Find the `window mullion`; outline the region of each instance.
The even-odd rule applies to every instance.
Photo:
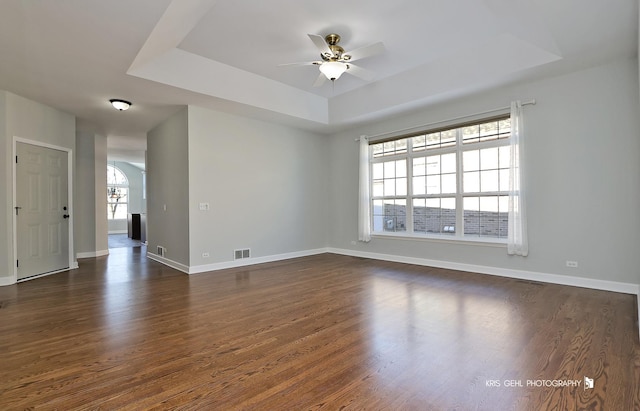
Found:
[[[455,237],[463,237],[464,229],[464,217],[463,194],[463,152],[462,129],[458,128],[456,131],[456,167],[457,174],[456,205],[456,224]]]
[[[369,188],[369,226],[373,234],[374,230],[374,209],[375,211],[374,202],[375,198],[373,194],[373,186],[374,182],[373,173],[374,158],[373,153],[373,149],[370,144],[368,148],[369,154],[369,182],[368,180]]]
[[[406,210],[406,229],[408,233],[414,233],[413,214],[413,200],[412,202],[413,194],[413,143],[412,138],[408,138],[407,145],[406,163],[407,171],[406,173],[407,177],[407,194],[406,203],[407,201]]]

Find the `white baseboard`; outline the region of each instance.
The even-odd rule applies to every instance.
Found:
[[[148,258],[188,274],[195,274],[245,266],[285,260],[295,258],[321,254],[329,252],[325,247],[320,249],[315,249],[267,256],[261,257],[249,258],[231,261],[194,266],[189,266],[174,261],[150,252],[146,252]]]
[[[456,270],[534,281],[579,287],[630,294],[639,295],[640,299],[640,285],[636,284],[569,276],[528,271],[476,265],[437,260],[426,259],[385,254],[372,253],[343,249],[329,248],[328,252],[344,255],[388,261]]]
[[[148,252],[146,257],[188,274],[193,274],[277,261],[326,253],[331,253],[364,258],[433,267],[463,271],[519,279],[608,291],[637,295],[639,307],[639,320],[640,318],[640,285],[636,284],[553,274],[470,264],[402,256],[357,251],[348,249],[328,248],[317,249],[252,258],[195,266],[188,266]]]
[[[8,277],[0,277],[0,286],[5,286],[12,285],[16,283],[16,279],[15,276],[12,275]]]
[[[249,258],[230,261],[189,267],[189,274],[194,274],[225,269],[232,268],[278,261],[327,253],[329,249],[323,248],[319,249],[315,249],[267,256],[261,257]]]
[[[147,251],[147,258],[168,266],[184,273],[189,274],[189,266],[177,262]]]
[[[93,258],[108,255],[110,250],[106,249],[108,250],[100,250],[93,252],[89,252],[77,253],[76,256],[77,259],[88,258]]]

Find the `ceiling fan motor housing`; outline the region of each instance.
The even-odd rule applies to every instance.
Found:
[[[324,61],[348,61],[352,56],[344,54],[344,49],[340,46],[338,44],[341,38],[339,34],[332,33],[325,36],[325,40],[327,44],[333,55],[329,55],[328,53],[323,53],[321,56]]]
[[[325,41],[326,41],[328,45],[336,45],[340,42],[341,38],[338,34],[332,33],[325,36]]]

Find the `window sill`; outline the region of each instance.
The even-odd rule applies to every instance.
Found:
[[[402,240],[435,242],[439,243],[458,244],[492,247],[506,248],[508,240],[504,239],[473,237],[464,237],[444,236],[428,235],[406,234],[395,232],[393,233],[372,233],[372,238],[378,238]]]

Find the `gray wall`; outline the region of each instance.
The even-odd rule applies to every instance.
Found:
[[[13,254],[12,221],[13,215],[11,212],[13,206],[12,202],[11,179],[12,174],[11,167],[12,148],[11,137],[9,137],[6,119],[6,107],[7,93],[0,90],[0,143],[2,150],[0,156],[0,195],[0,285],[5,285],[11,283],[10,278],[13,274]]]
[[[0,202],[0,253],[0,284],[5,284],[12,278],[15,259],[13,253],[13,182],[12,174],[13,166],[12,158],[14,137],[18,137],[69,149],[75,149],[75,117],[63,112],[5,91],[0,91],[0,109],[4,125],[0,134],[0,145],[4,154],[0,155],[0,190],[2,194]],[[70,167],[75,171],[75,159],[72,155]]]
[[[107,139],[105,136],[95,135],[95,179],[94,177],[95,184],[95,221],[96,251],[101,252],[106,251],[108,254],[108,228],[106,215],[107,211],[107,205],[105,201],[106,186],[106,180],[103,173],[105,173],[107,160]]]
[[[147,168],[147,233],[148,249],[149,253],[155,253],[158,245],[166,248],[166,258],[184,265],[189,265],[189,173],[187,108],[185,108],[156,127],[148,133]]]
[[[77,132],[76,139],[76,163],[77,169],[75,197],[75,206],[74,215],[76,223],[74,227],[75,229],[74,238],[77,243],[76,252],[82,254],[96,251],[96,213],[95,178],[96,174],[95,163],[95,142],[93,133]]]
[[[77,169],[75,185],[75,235],[76,253],[82,257],[104,254],[108,252],[106,206],[105,198],[106,188],[106,181],[104,177],[107,160],[107,140],[104,136],[90,132],[78,132],[76,138],[76,165]]]
[[[640,199],[640,128],[637,59],[629,59],[549,79],[487,91],[474,97],[436,106],[428,110],[357,128],[331,136],[330,146],[330,246],[341,249],[502,268],[616,281],[637,284],[640,261],[640,215],[637,210]],[[357,237],[358,148],[353,139],[363,134],[369,135],[435,122],[506,106],[514,99],[528,100],[534,97],[539,104],[525,107],[526,149],[528,198],[530,255],[525,258],[508,256],[505,248],[424,240],[375,238],[368,244],[351,244]],[[579,268],[566,268],[565,260],[579,261]]]
[[[326,137],[287,127],[190,106],[152,130],[148,136],[147,169],[148,205],[148,231],[149,253],[155,253],[158,244],[167,248],[166,258],[188,267],[233,261],[233,249],[251,248],[253,257],[270,256],[327,247],[327,165],[328,141]],[[200,211],[199,203],[209,203],[210,211]],[[210,257],[201,256],[206,252]]]
[[[233,249],[251,248],[252,258],[323,248],[327,246],[328,137],[288,127],[190,106],[189,111],[189,159],[190,265],[195,266],[234,260]],[[210,203],[210,211],[199,211],[199,203]],[[201,256],[206,252],[210,254],[209,259]]]

